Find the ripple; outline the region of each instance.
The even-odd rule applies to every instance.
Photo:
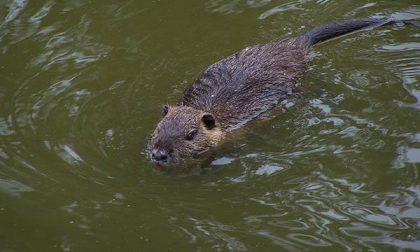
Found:
[[[313,247],[322,247],[331,246],[332,244],[322,239],[312,235],[298,234],[292,233],[287,236],[290,238],[290,239],[302,244]]]
[[[388,216],[376,213],[374,213],[364,208],[350,207],[348,208],[343,210],[356,217],[362,220],[366,223],[368,223],[376,225],[392,227],[394,226],[398,226],[398,223]]]
[[[383,45],[382,47],[383,51],[399,52],[410,51],[416,51],[420,50],[420,43],[400,43],[402,44],[390,45]]]
[[[47,2],[42,6],[40,10],[29,18],[29,21],[33,23],[37,23],[41,22],[44,17],[45,17],[50,13],[51,9],[55,4],[56,3],[52,1],[48,1],[50,2]]]
[[[404,163],[411,163],[415,164],[416,163],[420,163],[420,148],[401,147],[396,151],[400,154],[399,155],[395,161],[395,166],[398,167],[403,167],[404,165]]]
[[[237,14],[241,13],[245,11],[249,8],[256,8],[263,7],[273,1],[271,0],[246,0],[248,1],[232,0],[227,1],[225,0],[217,0],[213,1],[208,1],[207,4],[207,9],[211,11],[212,12],[222,13],[226,15],[233,14]]]
[[[8,119],[4,118],[0,118],[0,135],[5,136],[7,136],[15,134],[15,131],[13,129],[12,124],[10,116]]]
[[[13,0],[15,1],[11,1],[9,7],[9,12],[5,18],[3,24],[9,23],[10,22],[17,18],[25,8],[27,6],[28,2],[28,0]]]
[[[258,168],[255,172],[256,175],[271,175],[284,169],[283,167],[274,164],[272,165],[268,164]]]
[[[292,2],[285,3],[270,9],[261,14],[258,18],[262,20],[263,20],[273,15],[279,14],[279,13],[287,11],[295,10],[299,10],[303,9],[301,6],[302,1],[290,1]]]
[[[55,148],[55,152],[59,154],[58,155],[62,157],[62,159],[71,165],[77,165],[84,161],[83,160],[72,148],[67,145],[62,145],[58,147],[60,148]]]
[[[308,210],[315,213],[322,215],[331,219],[334,219],[340,221],[344,221],[349,220],[349,218],[341,214],[340,214],[336,211],[328,206],[324,203],[320,201],[312,200],[300,200],[296,203],[299,205],[306,208]]]
[[[22,183],[15,180],[0,179],[0,191],[2,191],[13,196],[18,196],[22,193],[35,191],[34,190],[34,189]]]
[[[247,246],[241,241],[231,236],[227,234],[235,230],[235,228],[230,226],[215,222],[199,220],[194,218],[190,218],[190,220],[193,224],[194,229],[199,232],[187,232],[190,233],[194,233],[198,234],[203,237],[204,236],[206,240],[219,240],[224,243],[217,242],[211,248],[219,250],[221,249],[225,249],[237,251],[248,251]]]

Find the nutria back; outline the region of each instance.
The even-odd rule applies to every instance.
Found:
[[[257,117],[262,113],[273,107],[295,91],[298,82],[307,68],[309,47],[306,39],[299,38],[263,45],[257,45],[246,48],[212,65],[203,72],[197,79],[184,93],[180,102],[180,106],[188,106],[203,111],[208,111],[213,115],[223,131],[229,131],[237,128]]]

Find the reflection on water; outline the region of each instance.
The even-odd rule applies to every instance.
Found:
[[[394,15],[403,18],[420,16],[416,1],[394,2],[359,2],[270,0],[217,0],[176,2],[166,1],[34,1],[13,0],[0,2],[0,220],[1,251],[139,250],[208,250],[259,251],[284,249],[288,251],[319,250],[420,250],[420,180],[419,175],[420,153],[420,57],[419,28],[414,26],[391,26],[354,34],[317,46],[309,74],[302,81],[300,99],[286,103],[287,113],[272,112],[269,119],[256,122],[215,152],[209,161],[202,164],[202,169],[183,168],[164,172],[150,163],[144,153],[144,145],[159,118],[160,105],[176,103],[183,89],[206,66],[249,44],[260,43],[297,34],[316,25],[344,18]]]

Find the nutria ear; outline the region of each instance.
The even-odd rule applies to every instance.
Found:
[[[161,112],[162,110],[162,115],[163,117],[167,115],[165,114],[167,114],[169,110],[169,106],[167,105],[163,105],[165,106],[162,106]]]
[[[202,116],[202,120],[207,129],[211,130],[212,129],[215,127],[215,120],[213,116],[214,115],[209,114],[205,114]]]

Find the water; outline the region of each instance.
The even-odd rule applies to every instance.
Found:
[[[418,1],[280,1],[270,0],[105,1],[5,0],[0,5],[0,251],[253,251],[352,250],[367,251],[420,250],[420,28],[411,26],[390,26],[351,35],[316,46],[310,71],[301,82],[302,95],[283,114],[273,111],[274,118],[250,124],[245,133],[218,149],[211,160],[199,170],[162,171],[148,161],[144,152],[144,145],[159,119],[161,104],[175,103],[186,86],[208,65],[248,45],[290,37],[317,25],[349,18],[372,16],[383,17],[393,14],[399,17],[420,17]]]

